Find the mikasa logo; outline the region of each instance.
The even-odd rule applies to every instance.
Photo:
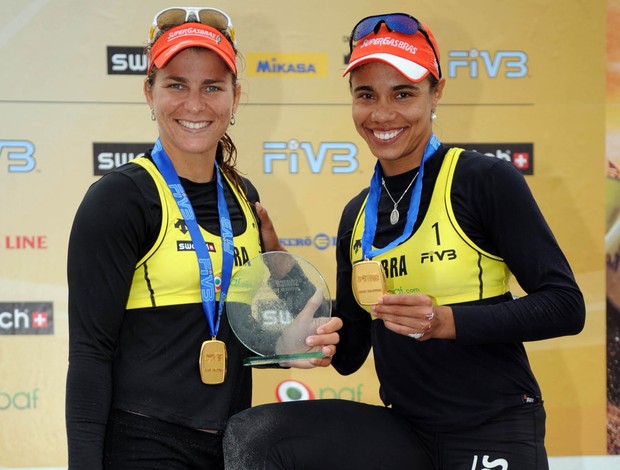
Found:
[[[247,72],[249,76],[269,76],[278,75],[292,77],[324,77],[328,75],[328,55],[323,53],[248,53],[246,57],[247,59]]]

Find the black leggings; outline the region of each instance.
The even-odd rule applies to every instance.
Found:
[[[224,469],[221,442],[223,433],[211,433],[192,429],[155,419],[123,411],[113,410],[108,421],[104,452],[104,469],[109,470],[219,470]]]
[[[389,408],[342,400],[310,400],[262,405],[243,411],[230,419],[224,438],[225,469],[230,470],[507,470],[549,470],[544,446],[545,424],[545,412],[541,403],[524,405],[508,410],[501,415],[481,425],[451,433],[432,434],[418,431],[403,416]]]

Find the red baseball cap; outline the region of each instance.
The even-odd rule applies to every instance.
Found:
[[[426,24],[421,23],[428,35],[432,45],[423,34],[419,31],[412,35],[391,31],[383,23],[377,34],[370,34],[358,41],[351,54],[348,66],[343,75],[364,64],[377,61],[386,63],[396,69],[410,81],[417,82],[422,80],[430,73],[438,79],[440,78],[439,69],[436,56],[433,50],[438,51],[438,47],[435,38]]]
[[[220,31],[212,27],[198,23],[184,23],[168,30],[159,37],[152,46],[148,55],[148,69],[147,74],[150,72],[153,65],[162,68],[179,52],[190,47],[202,47],[214,51],[226,64],[233,74],[237,75],[236,56],[233,46]]]

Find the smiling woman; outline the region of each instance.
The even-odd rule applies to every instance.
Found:
[[[75,216],[70,238],[68,264],[70,343],[66,401],[69,469],[223,469],[222,434],[229,416],[251,405],[251,369],[242,365],[249,353],[232,332],[223,309],[231,277],[246,261],[265,251],[285,251],[259,201],[258,192],[249,180],[240,176],[235,168],[237,149],[226,131],[233,125],[240,95],[232,21],[224,12],[211,8],[171,8],[163,10],[154,17],[147,49],[148,71],[143,90],[160,137],[146,154],[108,173],[90,187]],[[339,318],[323,325],[321,333],[310,336],[324,351],[325,358],[313,359],[306,367],[329,365],[338,340]]]
[[[224,13],[214,9],[185,10],[171,7],[157,15],[151,29],[152,42],[147,48],[148,70],[144,88],[145,97],[150,108],[152,119],[158,122],[159,138],[174,164],[178,174],[194,180],[211,181],[214,165],[204,165],[203,159],[214,163],[220,140],[230,148],[229,154],[233,157],[236,152],[231,139],[225,134],[229,124],[234,124],[234,116],[239,102],[240,88],[237,82],[236,52],[233,40],[234,32],[231,21]],[[183,23],[184,18],[205,18],[226,29],[221,31],[207,23]],[[239,178],[234,169],[234,161],[229,164],[221,154],[219,164],[226,166],[238,182]]]
[[[192,47],[181,51],[170,60],[163,69],[150,73],[145,83],[145,96],[158,124],[160,141],[173,161],[178,175],[191,179],[196,182],[209,182],[212,178],[214,166],[204,163],[214,161],[220,139],[224,134],[234,116],[239,101],[240,89],[229,69],[217,53],[204,48]]]
[[[343,400],[320,400],[263,405],[241,412],[230,420],[224,440],[227,468],[246,470],[302,468],[306,470],[353,468],[357,470],[394,469],[430,470],[500,468],[514,470],[548,470],[545,440],[546,415],[540,388],[529,365],[523,342],[575,334],[584,327],[585,303],[568,264],[521,174],[509,163],[442,144],[433,132],[433,120],[446,83],[439,64],[439,50],[429,26],[404,13],[392,13],[364,18],[352,29],[348,73],[354,125],[377,161],[370,184],[349,202],[342,212],[336,245],[337,289],[334,315],[342,318],[344,324],[333,365],[344,376],[360,369],[372,349],[384,407]],[[511,272],[528,295],[515,299],[509,291]],[[497,194],[511,195],[502,201]]]
[[[359,68],[351,82],[353,100],[352,105],[352,114],[354,123],[359,134],[363,137],[372,153],[381,161],[383,174],[389,176],[401,174],[412,166],[417,167],[426,144],[429,140],[432,133],[432,120],[428,118],[433,114],[441,97],[446,80],[429,79],[419,83],[403,80],[403,75],[395,68],[385,63],[379,61],[369,63]]]

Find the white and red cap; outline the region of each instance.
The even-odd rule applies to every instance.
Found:
[[[237,75],[236,58],[236,54],[233,46],[220,31],[212,27],[198,23],[184,23],[168,30],[159,37],[152,46],[148,54],[148,69],[147,74],[150,72],[153,65],[159,68],[164,67],[176,54],[185,49],[191,47],[202,47],[213,51],[224,61],[233,74]]]
[[[376,34],[370,34],[359,40],[353,49],[347,68],[343,76],[360,66],[367,63],[376,61],[383,62],[393,67],[412,82],[422,81],[430,72],[435,78],[440,79],[438,60],[433,50],[438,51],[437,43],[432,33],[426,24],[421,23],[428,35],[429,41],[420,30],[412,35],[389,30],[384,23]]]

